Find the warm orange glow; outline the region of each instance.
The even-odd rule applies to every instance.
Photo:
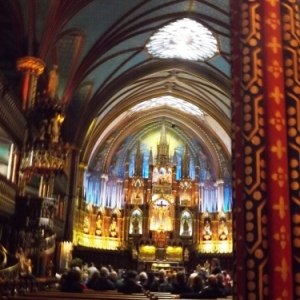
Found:
[[[40,59],[35,57],[27,56],[25,57],[21,57],[17,62],[17,70],[23,72],[28,72],[28,71],[33,74],[37,75],[37,76],[42,74],[43,72],[45,67],[45,63]]]
[[[87,234],[74,230],[73,233],[74,237],[73,240],[75,245],[80,245],[86,247],[94,248],[98,249],[115,250],[116,250],[121,247],[121,242],[120,238],[114,238],[110,237],[98,236]]]
[[[23,81],[22,94],[22,109],[25,110],[26,110],[28,94],[29,87],[29,83],[30,75],[28,71],[24,73]]]

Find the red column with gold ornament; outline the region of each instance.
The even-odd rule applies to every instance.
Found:
[[[293,287],[295,280],[292,271],[292,261],[291,224],[289,207],[290,203],[290,190],[289,181],[295,174],[295,170],[289,174],[288,135],[286,120],[287,108],[287,89],[285,77],[291,73],[283,62],[283,46],[282,27],[289,29],[293,22],[287,17],[283,17],[282,12],[283,6],[288,13],[294,10],[288,10],[288,0],[283,1],[263,0],[242,0],[231,2],[232,8],[232,55],[233,101],[233,141],[234,211],[235,267],[235,285],[234,298],[239,300],[266,299],[286,300],[295,298]],[[299,158],[294,163],[295,168],[299,167]],[[288,22],[289,26],[282,26],[281,22]]]
[[[286,103],[284,95],[284,71],[282,47],[281,22],[281,10],[279,1],[261,1],[262,9],[262,17],[263,58],[263,71],[265,107],[266,139],[267,154],[266,159],[267,170],[266,174],[267,178],[267,190],[268,194],[267,203],[268,210],[269,262],[269,299],[292,299],[293,284],[291,268],[292,264],[291,254],[290,231],[289,196],[288,169],[287,144],[286,123]]]

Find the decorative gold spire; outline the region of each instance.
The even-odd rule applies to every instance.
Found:
[[[135,163],[134,176],[138,177],[142,177],[143,160],[143,156],[141,152],[140,145],[140,141],[138,141],[137,144],[137,149],[135,159]]]
[[[158,145],[157,146],[157,164],[165,166],[165,165],[169,164],[169,145],[167,141],[167,137],[165,123],[163,122],[160,135],[160,141]]]
[[[191,178],[189,177],[190,169],[189,171],[190,165],[190,157],[188,153],[188,148],[186,144],[185,147],[181,163],[181,168],[182,172],[181,177],[183,179]]]

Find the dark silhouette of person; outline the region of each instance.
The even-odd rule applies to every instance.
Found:
[[[210,275],[208,278],[208,286],[207,286],[199,293],[184,293],[179,295],[179,298],[190,299],[209,299],[222,298],[227,296],[228,295],[224,294],[224,290],[219,287],[217,283],[217,280],[215,275]]]
[[[95,282],[92,289],[102,291],[111,290],[115,290],[116,288],[114,283],[108,278],[109,274],[109,272],[107,268],[103,267],[100,270],[100,275],[99,277]]]
[[[72,269],[68,271],[68,272],[64,278],[61,282],[61,291],[64,292],[70,292],[79,293],[83,292],[83,286],[81,282],[81,274],[78,270]]]
[[[137,273],[138,272],[132,271],[128,271],[127,275],[122,285],[118,288],[118,292],[131,294],[132,293],[141,293],[143,290],[142,286],[136,281]]]
[[[172,294],[193,293],[192,292],[192,288],[187,285],[185,273],[182,271],[178,271],[176,275],[176,282],[173,286]]]

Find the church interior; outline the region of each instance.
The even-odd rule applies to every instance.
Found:
[[[192,271],[216,257],[234,279],[236,299],[276,299],[291,299],[300,292],[299,227],[299,131],[298,74],[291,66],[299,67],[299,5],[291,1],[169,0],[165,1],[151,0],[111,1],[89,0],[9,0],[0,2],[0,257],[0,278],[15,278],[19,271],[21,258],[32,261],[34,276],[46,276],[48,264],[53,263],[56,272],[69,267],[74,259],[139,270],[156,271],[166,269]],[[269,21],[262,23],[263,15],[267,21],[268,12],[274,12]],[[283,289],[280,279],[290,284]],[[285,24],[281,29],[276,20]],[[277,288],[269,291],[271,283]],[[293,32],[293,38],[284,30]]]

